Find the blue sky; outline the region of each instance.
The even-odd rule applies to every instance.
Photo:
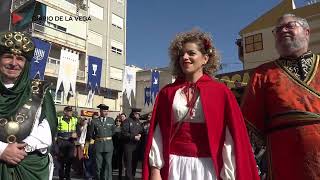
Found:
[[[256,19],[281,2],[281,0],[236,0],[232,1],[198,0],[127,0],[128,4],[127,9],[127,64],[145,68],[165,67],[169,65],[168,48],[170,42],[178,32],[186,31],[191,29],[197,27],[212,34],[215,46],[220,52],[222,58],[222,62],[225,66],[222,72],[229,72],[243,69],[242,65],[237,55],[238,51],[234,41],[239,37],[238,32]],[[303,0],[295,0],[296,6],[298,7],[307,2]]]

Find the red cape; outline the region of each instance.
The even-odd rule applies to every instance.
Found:
[[[199,90],[206,123],[211,155],[217,178],[219,179],[222,166],[223,166],[222,154],[222,150],[225,139],[225,135],[226,125],[227,125],[233,138],[235,151],[236,169],[236,180],[259,180],[256,163],[253,154],[251,145],[249,141],[245,124],[239,107],[231,91],[223,84],[217,82],[207,75],[203,75],[196,83],[197,87]],[[151,148],[153,135],[156,124],[159,124],[163,142],[163,150],[164,166],[161,170],[161,175],[163,180],[168,180],[169,160],[169,140],[172,132],[173,122],[171,119],[172,107],[174,96],[177,90],[187,84],[183,79],[177,79],[173,84],[169,84],[160,91],[156,100],[152,115],[149,133],[144,156],[143,179],[148,180],[150,175],[149,158],[149,153]]]

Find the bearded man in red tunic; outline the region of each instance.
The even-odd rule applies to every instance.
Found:
[[[268,173],[269,179],[276,180],[313,180],[320,179],[320,88],[319,55],[313,54],[308,48],[310,36],[310,28],[306,20],[291,14],[285,14],[279,18],[273,31],[275,39],[275,45],[280,57],[274,61],[259,66],[252,75],[250,82],[242,103],[242,112],[249,125],[258,134],[265,138],[266,142],[269,171]]]

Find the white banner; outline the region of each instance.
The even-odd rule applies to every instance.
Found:
[[[67,98],[67,96],[70,90],[72,90],[73,94],[74,97],[76,93],[76,83],[77,73],[79,65],[79,54],[67,49],[61,49],[60,64],[58,77],[56,91],[57,92],[60,87],[61,83],[62,82],[64,90],[64,98]]]
[[[89,90],[86,100],[85,105],[87,107],[92,107],[93,103],[93,99],[94,97],[95,91],[91,89],[92,90]]]
[[[131,106],[131,94],[133,94],[133,98],[135,97],[136,83],[136,68],[131,67],[127,66],[126,65],[124,70],[123,85],[123,96],[125,93],[129,102]]]

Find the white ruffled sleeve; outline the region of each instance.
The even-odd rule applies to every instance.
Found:
[[[5,149],[8,145],[8,143],[2,142],[0,140],[0,156],[1,156]]]
[[[156,168],[160,169],[162,168],[164,164],[163,155],[163,150],[162,135],[159,126],[157,125],[153,136],[151,150],[150,148],[149,159],[149,165]]]
[[[223,162],[223,166],[220,173],[220,177],[224,180],[235,180],[236,175],[235,173],[236,167],[234,149],[234,143],[228,127],[226,127],[226,133],[224,145],[222,152]]]

